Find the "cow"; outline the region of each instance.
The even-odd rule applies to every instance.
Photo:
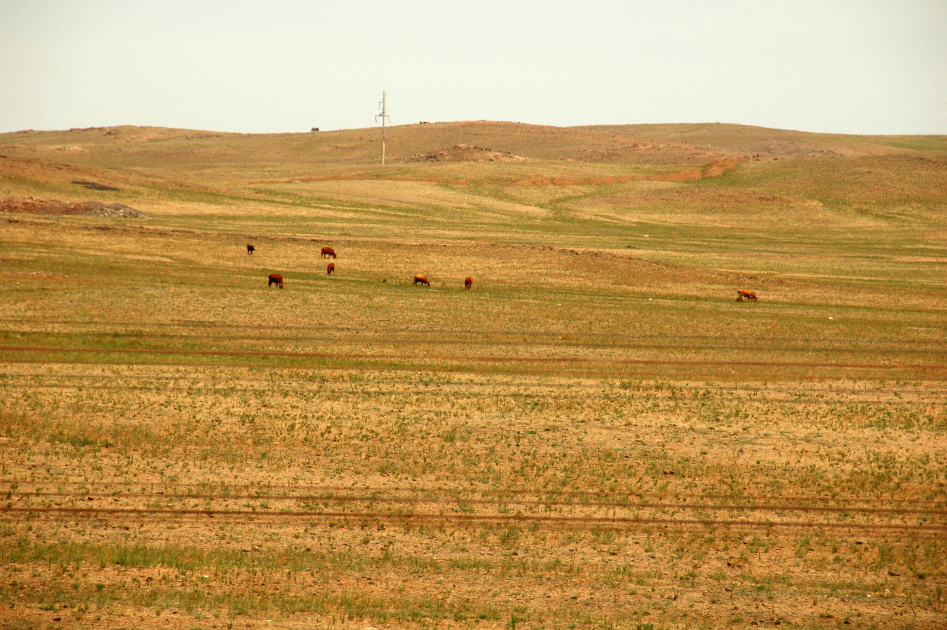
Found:
[[[426,275],[415,275],[413,282],[414,285],[422,284],[426,286],[430,287],[430,282]]]
[[[738,296],[735,301],[743,301],[745,297],[748,300],[756,301],[758,300],[757,296],[754,291],[750,290],[738,290]]]
[[[321,247],[321,256],[324,258],[331,258],[336,259],[336,254],[332,247]]]
[[[252,245],[251,244],[247,244],[246,246],[248,255],[253,254],[254,250],[255,252],[255,247]]]
[[[268,277],[268,288],[275,284],[281,289],[284,287],[284,282],[283,277],[279,274],[270,274]]]
[[[331,275],[334,272],[335,268],[335,263],[328,263],[326,270],[327,275]]]
[[[469,276],[465,278],[464,283],[465,290],[471,290],[473,282],[473,278]]]

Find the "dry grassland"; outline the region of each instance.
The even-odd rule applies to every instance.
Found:
[[[0,213],[0,470],[0,626],[14,628],[633,628],[943,628],[947,623],[947,160],[945,139],[838,137],[722,125],[635,126],[562,129],[481,122],[394,127],[390,137],[391,166],[374,165],[375,130],[258,136],[130,127],[0,135],[0,198],[122,203],[146,213],[144,219]],[[460,143],[524,158],[513,161],[411,161]],[[325,275],[324,244],[338,251],[336,274]],[[735,302],[737,288],[756,290],[760,302]],[[284,275],[285,289],[266,288],[270,272]],[[428,274],[432,288],[411,285],[417,273]]]

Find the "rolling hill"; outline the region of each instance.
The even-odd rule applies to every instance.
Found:
[[[387,165],[378,164],[380,129],[257,136],[141,126],[0,134],[0,491],[0,624],[15,627],[510,628],[860,627],[947,628],[947,259],[947,137],[837,136],[718,124],[555,127],[479,121],[390,127]],[[319,251],[328,244],[338,253],[331,276]],[[738,289],[756,291],[759,301],[736,301]],[[270,273],[282,274],[286,287],[269,287]],[[411,284],[423,272],[432,286]]]

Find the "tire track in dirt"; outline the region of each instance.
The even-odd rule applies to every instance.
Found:
[[[225,499],[236,493],[262,500],[275,495],[284,495],[288,498],[297,498],[299,492],[337,497],[353,491],[352,486],[308,485],[253,485],[218,483],[158,482],[120,483],[105,481],[68,481],[32,482],[0,480],[0,484],[39,487],[33,492],[42,492],[42,486],[54,483],[59,488],[78,487],[82,490],[68,491],[64,490],[50,491],[51,495],[87,496],[91,488],[99,488],[98,495],[112,498],[141,496],[141,493],[168,498],[190,494],[214,496]],[[612,496],[637,497],[642,501],[648,498],[656,500],[697,501],[712,499],[763,502],[773,500],[771,495],[689,494],[677,492],[641,492],[611,493],[595,491],[529,490],[505,488],[501,491],[489,490],[496,496],[489,500],[496,503],[518,502],[510,496],[536,496],[540,495],[562,497],[554,500],[562,501],[569,497],[595,497],[599,503]],[[365,486],[358,489],[364,496],[376,501],[384,494],[409,494],[417,500],[442,496],[446,502],[461,502],[466,499],[455,489],[446,489],[441,487],[421,488],[394,486],[373,487]],[[918,499],[846,496],[841,498],[800,495],[781,495],[780,499],[798,502],[871,503],[932,505],[947,511],[947,501]],[[465,492],[483,495],[488,493],[482,488],[471,488]],[[13,486],[5,490],[0,489],[0,495],[17,491]],[[204,491],[215,487],[227,489],[217,493]],[[104,492],[100,488],[111,488],[112,492]],[[571,501],[579,505],[584,501]],[[140,493],[136,493],[135,488],[141,488]],[[423,493],[424,497],[417,497],[418,493]]]
[[[530,523],[572,526],[608,526],[661,525],[682,527],[693,526],[708,526],[758,528],[824,529],[887,532],[885,531],[947,534],[947,525],[875,523],[837,523],[810,521],[766,521],[723,519],[683,519],[671,518],[519,515],[430,514],[410,512],[398,513],[374,512],[296,511],[263,512],[250,510],[171,509],[148,508],[136,509],[108,508],[72,508],[0,507],[0,515],[23,515],[30,519],[45,517],[139,517],[247,519],[251,521],[281,519],[287,520],[330,519],[395,522],[413,521],[462,524],[469,523]]]
[[[73,492],[6,492],[6,499],[38,497],[137,499],[186,499],[212,501],[237,500],[324,502],[388,504],[424,504],[441,505],[461,503],[475,505],[549,507],[643,509],[666,510],[689,510],[763,512],[809,512],[854,514],[947,515],[947,509],[876,507],[809,506],[782,504],[736,504],[672,503],[593,501],[560,501],[511,499],[513,500],[461,498],[380,497],[368,495],[337,495],[333,494],[313,495],[210,494],[202,493],[173,494],[155,493],[119,494]]]
[[[769,361],[741,361],[707,360],[580,358],[550,357],[508,357],[485,355],[458,356],[425,354],[412,355],[406,354],[386,354],[307,352],[215,350],[116,348],[96,348],[37,346],[10,346],[2,345],[0,352],[92,354],[173,355],[219,357],[306,358],[346,360],[420,361],[445,361],[475,363],[531,363],[645,365],[666,365],[732,367],[777,367],[890,370],[910,369],[942,371],[947,370],[947,364],[906,364]]]

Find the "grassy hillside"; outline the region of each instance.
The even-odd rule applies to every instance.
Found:
[[[925,285],[941,274],[935,260],[943,258],[947,191],[947,158],[943,138],[841,137],[726,125],[664,125],[557,129],[516,124],[479,122],[392,127],[389,137],[390,165],[377,164],[378,130],[253,136],[150,128],[123,128],[7,134],[0,138],[0,195],[127,204],[150,214],[149,226],[200,228],[244,237],[270,235],[325,239],[406,238],[540,244],[618,252],[649,260],[752,274],[759,272],[813,276],[811,261],[844,260],[846,278],[904,278]],[[411,161],[409,156],[439,153],[461,144],[510,153],[525,159],[513,162],[476,161],[476,152],[465,161]],[[117,190],[88,190],[88,181]],[[914,144],[926,149],[893,148]]]
[[[945,627],[947,597],[947,137],[839,137],[720,124],[558,128],[480,121],[390,127],[387,165],[379,165],[380,129],[257,136],[135,127],[0,134],[0,444],[0,624],[14,627],[541,628]],[[339,253],[331,276],[319,249],[327,244]],[[758,302],[735,301],[737,288],[756,291]],[[271,272],[285,277],[285,289],[267,287]],[[411,284],[420,272],[430,277],[431,288]],[[114,203],[142,212],[110,215]]]

